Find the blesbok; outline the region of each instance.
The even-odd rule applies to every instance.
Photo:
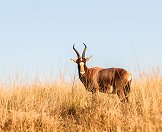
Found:
[[[113,94],[117,93],[118,96],[121,102],[128,102],[128,94],[130,91],[130,86],[132,78],[131,74],[127,71],[125,69],[119,68],[103,68],[97,67],[89,68],[86,66],[86,62],[92,57],[85,58],[85,54],[87,47],[84,43],[83,43],[85,47],[83,51],[82,56],[80,56],[79,52],[75,49],[75,45],[74,43],[73,48],[77,55],[77,59],[72,59],[78,66],[78,71],[79,77],[81,81],[84,85],[86,89],[86,90],[90,91],[94,95],[98,94],[99,92]]]

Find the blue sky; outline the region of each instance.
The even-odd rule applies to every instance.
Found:
[[[76,48],[82,52],[83,47],[82,42],[86,43],[88,47],[87,54],[88,56],[92,54],[93,58],[88,64],[89,67],[95,66],[108,67],[122,67],[129,70],[134,73],[135,73],[138,68],[143,71],[153,67],[162,67],[162,51],[162,1],[158,0],[153,1],[151,0],[134,0],[130,1],[126,0],[123,1],[119,0],[109,1],[111,0],[70,0],[66,1],[60,0],[61,1],[49,0],[30,0],[26,1],[18,0],[13,1],[9,0],[0,2],[0,74],[1,78],[10,75],[12,75],[18,72],[31,76],[39,71],[43,77],[52,74],[57,76],[60,71],[64,72],[68,76],[73,76],[76,69],[76,65],[70,61],[70,58],[77,58],[71,46],[76,42]]]

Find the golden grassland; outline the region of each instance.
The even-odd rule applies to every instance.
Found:
[[[1,83],[0,90],[0,131],[20,131],[24,132],[27,131],[31,132],[40,131],[48,132],[63,131],[104,131],[117,132],[128,131],[133,132],[137,131],[152,132],[157,132],[162,130],[162,78],[160,74],[155,72],[152,74],[143,74],[139,77],[133,80],[129,97],[130,103],[121,103],[116,95],[100,94],[98,102],[94,105],[92,102],[91,93],[87,92],[79,80],[75,81],[71,83],[63,81],[56,81],[42,82],[38,80],[30,84],[23,84],[14,82],[9,86]]]

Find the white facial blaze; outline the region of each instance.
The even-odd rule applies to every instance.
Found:
[[[85,72],[84,67],[84,62],[81,62],[79,63],[80,67],[80,73],[82,76]]]

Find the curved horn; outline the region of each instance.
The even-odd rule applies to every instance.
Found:
[[[74,46],[76,45],[74,43],[73,48],[76,53],[78,58],[80,58],[80,54],[79,53],[75,48]]]
[[[84,43],[83,43],[85,47],[82,54],[82,58],[85,58],[85,54],[87,47]]]

